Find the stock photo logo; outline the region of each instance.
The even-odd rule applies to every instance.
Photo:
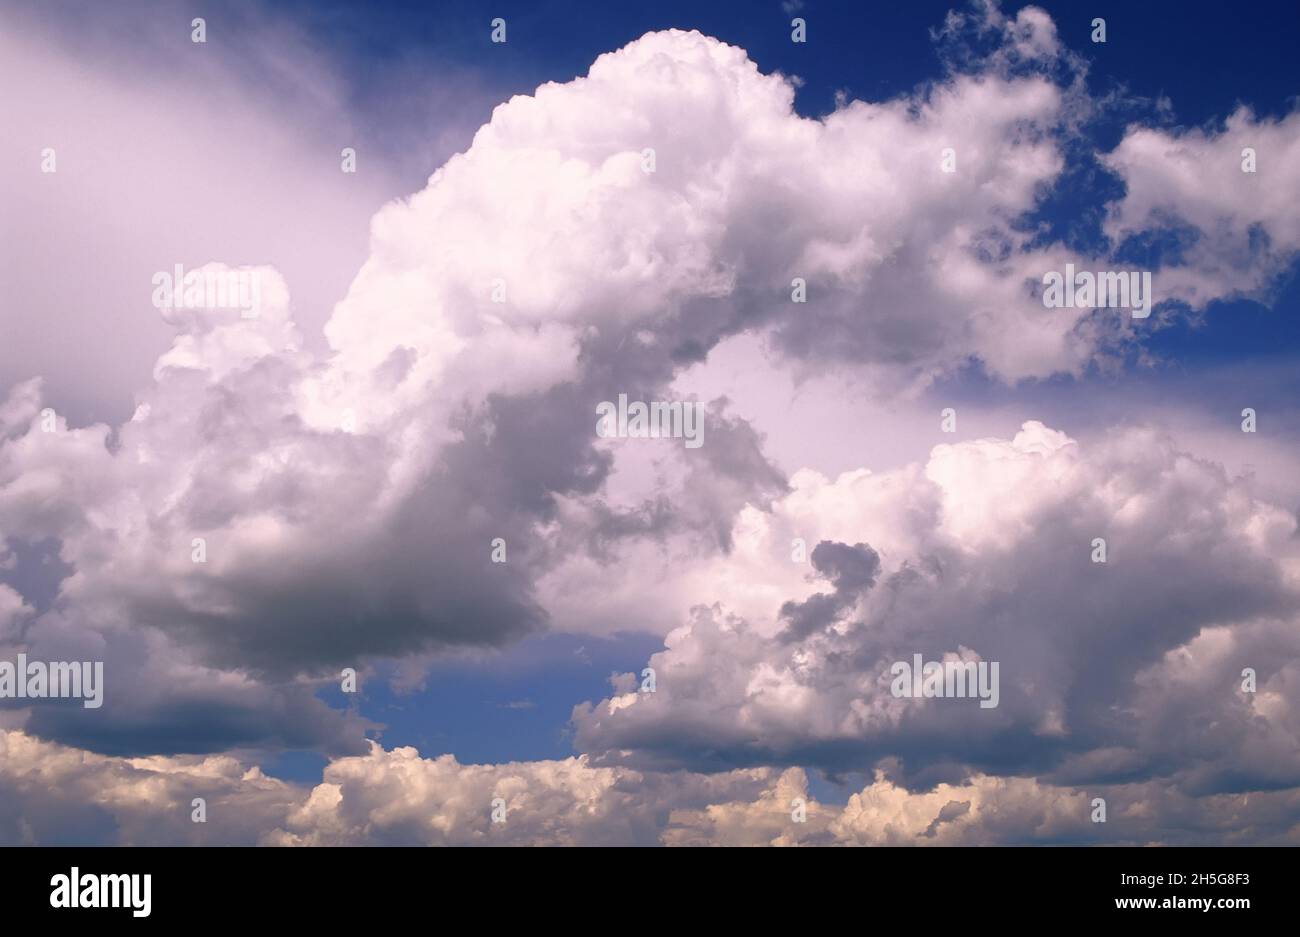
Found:
[[[786,0],[693,4],[222,2],[0,3],[0,102],[4,320],[0,355],[0,843],[10,846],[1297,846],[1300,838],[1300,130],[1293,4],[1237,10],[972,0],[883,5]],[[168,889],[107,859],[61,862],[50,908],[158,917]]]

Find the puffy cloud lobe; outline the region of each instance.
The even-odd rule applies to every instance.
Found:
[[[125,758],[97,755],[36,739],[20,730],[0,730],[0,842],[12,845],[184,845],[254,843],[266,830],[265,822],[283,815],[300,799],[301,791],[229,756]],[[209,823],[192,823],[193,798],[204,797]]]
[[[1172,261],[1158,270],[1158,298],[1176,298],[1198,308],[1215,299],[1240,294],[1265,299],[1300,251],[1300,223],[1293,208],[1300,196],[1300,112],[1278,119],[1257,118],[1244,107],[1228,117],[1221,127],[1175,131],[1132,126],[1114,151],[1102,157],[1104,164],[1122,176],[1128,188],[1123,199],[1109,206],[1105,232],[1116,241],[1149,238],[1154,232],[1173,236]],[[1247,172],[1247,149],[1253,150],[1253,171]]]
[[[770,775],[761,769],[716,776],[687,775],[649,776],[623,768],[592,768],[585,758],[492,765],[462,765],[449,755],[427,760],[410,747],[386,751],[375,745],[367,756],[341,759],[327,767],[323,781],[266,841],[284,845],[311,845],[368,842],[428,845],[555,844],[567,845],[650,844],[656,842],[672,804],[704,805],[711,799],[758,796]],[[503,809],[503,822],[493,822],[493,811]]]
[[[31,615],[33,609],[25,603],[21,594],[7,585],[0,584],[0,645],[15,637],[20,624]]]
[[[231,756],[123,758],[92,755],[6,729],[0,740],[0,843],[17,844],[505,845],[569,844],[718,845],[908,845],[1108,843],[1149,844],[1186,842],[1298,844],[1300,801],[1294,790],[1194,798],[1158,782],[1078,788],[1024,778],[977,775],[960,784],[943,784],[914,793],[880,773],[841,808],[810,797],[803,769],[734,771],[723,774],[647,773],[619,767],[596,768],[583,758],[498,765],[461,765],[451,756],[423,759],[411,749],[380,750],[331,761],[320,784],[305,786],[271,778]],[[1092,799],[1100,795],[1107,801],[1107,823],[1094,823]],[[195,797],[205,798],[207,823],[191,822]],[[492,823],[492,800],[506,801],[505,823]]]
[[[1184,773],[1179,782],[1200,790],[1232,790],[1300,781],[1296,727],[1284,711],[1294,704],[1293,642],[1285,636],[1299,609],[1295,518],[1147,429],[1117,432],[1088,452],[1058,431],[1031,422],[1012,440],[986,439],[934,448],[928,463],[880,475],[854,471],[832,481],[807,471],[792,478],[793,491],[767,514],[754,513],[745,545],[700,578],[726,582],[731,561],[743,566],[766,555],[770,582],[791,581],[788,545],[793,534],[840,544],[869,541],[880,558],[879,584],[857,595],[768,604],[740,598],[743,614],[731,609],[724,591],[710,607],[700,603],[649,663],[658,675],[655,695],[629,693],[574,709],[578,745],[602,762],[715,769],[748,764],[815,764],[831,770],[869,769],[885,758],[897,758],[899,778],[911,786],[962,779],[980,771],[1059,772],[1072,783]],[[970,700],[894,698],[889,667],[916,654],[928,660],[998,661],[1000,668],[1000,705],[985,709]],[[1179,698],[1195,693],[1198,710],[1226,722],[1211,744],[1190,724],[1175,734],[1162,725],[1183,711]],[[1203,637],[1213,627],[1235,636],[1202,680],[1174,679],[1185,656],[1197,661],[1214,646]],[[1232,675],[1244,666],[1258,667],[1268,693],[1249,700]],[[1092,563],[1092,540],[1107,539],[1108,563]]]
[[[155,386],[142,399],[133,420],[111,433],[106,426],[43,433],[33,426],[4,447],[0,519],[9,537],[36,539],[56,535],[63,558],[76,572],[64,582],[60,599],[76,604],[87,623],[102,631],[145,624],[165,630],[182,643],[202,648],[209,663],[271,671],[318,670],[327,664],[355,662],[359,654],[399,654],[438,644],[493,644],[538,626],[542,612],[526,596],[527,523],[510,519],[530,506],[487,496],[473,513],[447,501],[463,493],[462,484],[487,489],[494,484],[473,464],[457,464],[454,446],[444,454],[444,465],[430,465],[430,453],[411,450],[423,427],[407,425],[390,434],[365,427],[366,408],[359,407],[359,431],[349,432],[345,407],[326,415],[311,380],[319,367],[300,352],[282,280],[271,269],[249,271],[263,280],[261,316],[242,320],[235,310],[187,310],[173,318],[186,330],[157,365]],[[523,529],[516,543],[517,564],[490,568],[489,547],[492,536]],[[481,432],[459,434],[462,463],[486,446]],[[30,393],[21,387],[7,408],[16,412]],[[498,491],[514,487],[507,476],[494,483]],[[439,431],[445,440],[457,435],[448,426]]]

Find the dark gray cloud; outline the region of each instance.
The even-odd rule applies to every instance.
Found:
[[[874,584],[880,568],[879,556],[866,544],[848,545],[831,541],[822,541],[814,549],[810,557],[811,563],[818,574],[831,581],[835,588],[834,593],[818,593],[801,602],[787,602],[782,605],[779,616],[789,622],[782,638],[787,641],[801,640],[826,627],[849,605]]]

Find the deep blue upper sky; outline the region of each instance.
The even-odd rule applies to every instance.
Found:
[[[928,31],[942,25],[946,12],[958,4],[944,0],[912,0],[906,3],[810,0],[795,14],[808,20],[808,44],[789,42],[789,16],[778,2],[689,2],[662,0],[653,4],[604,4],[541,0],[484,3],[413,0],[366,4],[294,0],[277,6],[323,41],[357,62],[361,72],[415,55],[493,72],[495,81],[515,92],[526,92],[545,80],[563,81],[585,72],[594,58],[654,29],[694,28],[746,49],[762,68],[799,75],[806,83],[799,96],[800,111],[812,115],[830,110],[837,90],[868,100],[892,96],[936,76],[940,65]],[[1240,100],[1271,116],[1285,113],[1297,92],[1294,62],[1295,28],[1300,22],[1300,6],[1287,0],[1252,2],[1249,16],[1226,4],[1201,0],[1146,0],[1140,3],[1100,0],[1087,4],[1050,0],[1035,4],[1051,13],[1065,44],[1093,60],[1089,85],[1097,92],[1122,84],[1134,95],[1171,97],[1180,121],[1194,125],[1227,113]],[[509,23],[509,43],[496,47],[489,42],[487,22],[499,15]],[[1105,17],[1109,33],[1105,45],[1090,43],[1091,19]],[[1010,13],[1028,4],[1013,2],[1004,6]]]

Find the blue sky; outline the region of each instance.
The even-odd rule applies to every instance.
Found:
[[[801,113],[813,116],[831,110],[837,90],[866,100],[892,97],[936,76],[941,67],[929,35],[954,5],[940,0],[924,0],[903,5],[809,2],[794,14],[808,20],[811,39],[805,47],[788,42],[788,16],[779,4],[667,2],[638,6],[554,2],[481,4],[400,2],[366,6],[343,3],[284,3],[276,7],[360,69],[384,69],[412,57],[483,72],[483,79],[515,93],[526,93],[545,81],[563,81],[585,73],[594,57],[655,29],[696,29],[747,49],[762,68],[800,75],[805,83],[797,99]],[[1296,92],[1287,25],[1294,25],[1295,6],[1281,1],[1252,4],[1249,15],[1226,12],[1221,4],[1206,2],[1094,3],[1085,10],[1067,1],[1036,4],[1054,17],[1063,42],[1091,59],[1090,88],[1101,93],[1120,86],[1139,98],[1171,97],[1179,120],[1193,125],[1222,116],[1241,101],[1272,117],[1286,113]],[[503,48],[492,48],[483,20],[497,16],[508,19],[511,41]],[[1089,42],[1094,16],[1108,20],[1106,45]],[[358,85],[368,84],[369,73],[358,73]],[[1011,13],[1028,4],[1007,4]]]

